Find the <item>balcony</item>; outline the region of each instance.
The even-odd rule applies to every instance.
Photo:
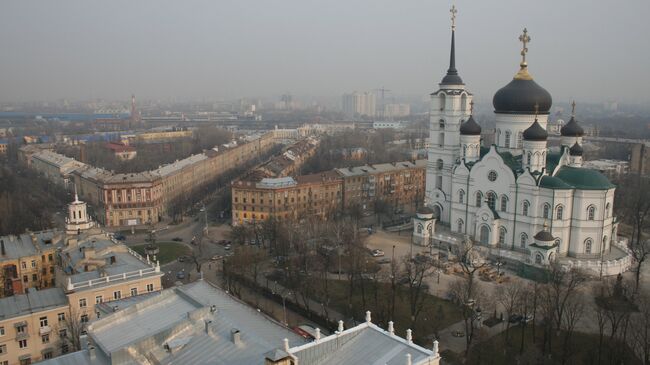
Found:
[[[44,327],[40,327],[39,332],[40,335],[42,336],[50,333],[51,331],[51,327],[49,326],[42,326]]]

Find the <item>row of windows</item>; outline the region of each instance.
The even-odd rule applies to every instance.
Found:
[[[497,194],[493,192],[487,192],[487,202],[489,207],[496,210]],[[564,215],[564,205],[558,204],[555,209],[555,219],[562,220]],[[551,219],[550,211],[551,207],[549,203],[544,203],[542,210],[542,218]],[[588,220],[594,220],[596,209],[594,205],[589,205],[586,210]],[[506,195],[502,195],[500,202],[500,210],[507,213],[508,199]],[[522,204],[522,216],[529,216],[530,206],[530,202],[526,200]],[[475,203],[476,207],[481,207],[483,202],[483,196],[482,192],[478,191],[475,196]],[[461,189],[458,193],[458,200],[461,204],[465,202],[465,192]],[[610,217],[610,203],[607,203],[605,209],[605,217]]]
[[[87,298],[79,298],[79,308],[87,308]],[[113,292],[113,300],[118,300],[122,298],[122,292],[119,290]],[[95,296],[95,304],[99,304],[103,303],[104,299],[102,295]],[[154,284],[147,284],[146,289],[147,293],[154,292]],[[130,288],[130,296],[138,296],[138,288]]]
[[[516,146],[511,146],[512,132],[508,130],[504,132],[504,142],[503,146],[507,148],[522,148],[523,146],[523,136],[522,132],[517,132]],[[496,136],[497,144],[500,140],[501,134],[502,133],[500,129],[496,129]]]

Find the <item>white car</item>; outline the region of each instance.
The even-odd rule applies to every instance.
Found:
[[[381,250],[377,249],[375,249],[371,251],[371,255],[374,257],[382,257],[386,254]]]

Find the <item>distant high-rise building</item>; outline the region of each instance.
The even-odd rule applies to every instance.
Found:
[[[349,115],[356,115],[375,116],[376,112],[376,98],[374,94],[369,92],[365,92],[361,93],[355,91],[355,92],[342,95],[342,106],[343,112]]]
[[[410,115],[410,105],[405,103],[391,103],[389,104],[385,104],[383,108],[383,114],[384,118],[404,117]]]

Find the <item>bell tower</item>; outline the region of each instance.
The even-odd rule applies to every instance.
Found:
[[[454,166],[460,159],[461,152],[460,147],[460,125],[470,117],[470,104],[473,95],[467,91],[455,65],[455,49],[456,9],[453,5],[451,9],[451,42],[449,67],[446,74],[440,83],[437,91],[431,94],[430,119],[430,134],[427,170],[425,203],[433,209],[435,218],[444,223],[448,223],[450,218],[452,171]]]
[[[69,235],[74,235],[79,234],[84,231],[93,227],[94,223],[87,213],[87,205],[85,202],[78,200],[78,195],[75,187],[75,200],[68,205],[68,215],[66,218],[66,233]]]

